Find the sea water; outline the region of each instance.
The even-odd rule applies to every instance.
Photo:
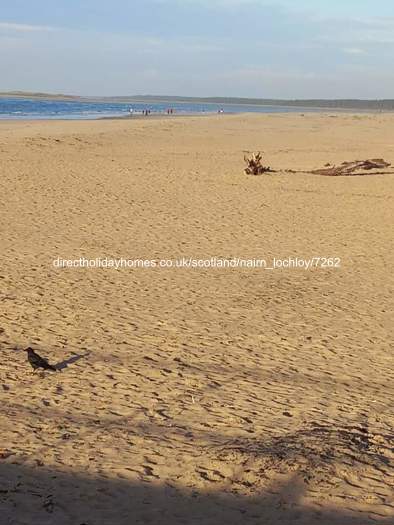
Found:
[[[132,108],[133,114],[141,114],[146,110],[150,110],[150,114],[167,114],[167,110],[171,108],[175,114],[201,114],[222,112],[227,113],[276,113],[317,111],[315,109],[291,107],[225,104],[223,105],[211,103],[203,104],[199,103],[163,102],[124,102],[68,101],[49,99],[9,98],[0,98],[0,119],[96,119],[106,117],[119,117],[129,115]]]

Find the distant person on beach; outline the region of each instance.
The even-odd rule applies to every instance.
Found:
[[[133,116],[134,111],[133,108],[129,108],[129,115],[132,116]]]

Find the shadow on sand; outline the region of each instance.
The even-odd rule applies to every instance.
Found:
[[[71,357],[65,360],[54,365],[53,365],[56,369],[60,371],[65,369],[66,368],[70,365],[78,361],[83,358],[87,357],[91,354],[88,352],[84,354],[75,354]]]
[[[127,525],[140,524],[175,525],[181,524],[216,525],[240,525],[244,524],[265,525],[393,525],[393,518],[371,517],[344,513],[336,509],[311,507],[303,503],[304,485],[294,477],[262,494],[249,498],[226,492],[206,492],[180,489],[170,485],[157,485],[146,482],[134,483],[123,479],[93,478],[77,473],[66,473],[41,467],[32,468],[16,464],[0,463],[0,505],[3,524],[32,525]]]

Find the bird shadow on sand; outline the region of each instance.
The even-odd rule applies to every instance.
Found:
[[[53,365],[56,370],[61,371],[65,369],[70,365],[75,363],[81,359],[82,359],[89,356],[91,352],[87,352],[84,354],[75,354],[71,356],[71,357]]]

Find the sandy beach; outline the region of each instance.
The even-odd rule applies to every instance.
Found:
[[[0,394],[0,508],[4,525],[122,525],[137,524],[260,525],[394,525],[393,302],[393,224],[394,172],[367,176],[327,177],[284,170],[310,170],[357,159],[382,158],[394,165],[394,114],[310,114],[218,115],[196,118],[78,121],[0,121]],[[150,261],[145,267],[56,267],[55,260]],[[275,173],[255,177],[244,174],[244,156],[260,150]],[[30,345],[60,371],[33,374],[22,349]],[[213,267],[212,258],[223,261],[267,261],[267,267]],[[209,266],[187,267],[190,261],[211,261]],[[299,262],[314,259],[314,266],[306,270]]]

